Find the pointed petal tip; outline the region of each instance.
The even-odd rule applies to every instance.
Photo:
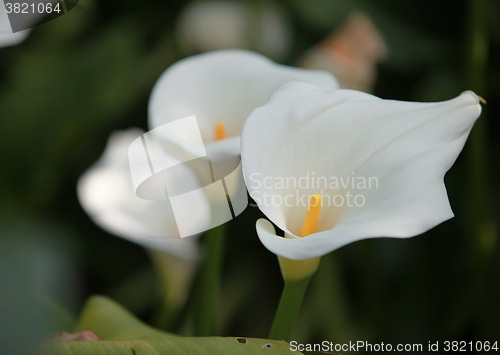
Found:
[[[471,90],[468,90],[463,92],[457,97],[463,100],[464,106],[465,107],[473,107],[473,110],[474,120],[478,119],[482,111],[482,104],[486,104],[486,101],[481,97]]]
[[[475,102],[477,104],[479,104],[485,100],[483,99],[474,92],[471,90],[467,90],[463,92],[458,96],[460,97],[464,96],[468,96],[472,98]]]

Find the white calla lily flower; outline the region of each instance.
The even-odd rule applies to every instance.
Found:
[[[262,243],[272,252],[289,259],[300,260],[318,257],[352,242],[368,238],[383,237],[407,238],[423,233],[453,216],[443,179],[462,149],[470,131],[481,110],[478,97],[468,90],[452,100],[435,103],[405,102],[381,99],[365,93],[349,90],[326,91],[304,83],[288,83],[278,90],[265,105],[254,110],[248,118],[242,133],[242,160],[244,176],[250,193],[264,214],[285,233],[285,238],[278,236],[272,224],[266,219],[257,220],[257,232]],[[308,203],[319,200],[321,204],[313,230],[306,233],[305,215],[311,208]]]
[[[148,200],[137,197],[132,182],[129,167],[128,149],[131,143],[144,132],[138,129],[116,132],[111,135],[105,150],[100,159],[83,174],[79,180],[77,188],[78,197],[83,208],[100,227],[111,233],[137,243],[145,247],[162,251],[182,259],[196,259],[198,255],[198,247],[196,239],[190,238],[180,238],[176,220],[170,204],[165,201]],[[208,225],[210,218],[210,209],[207,201],[197,194],[196,211],[190,215],[189,223],[204,226]],[[186,167],[184,173],[184,179],[196,181],[198,177]],[[150,169],[146,165],[143,169]]]
[[[265,103],[272,93],[281,86],[290,81],[303,81],[314,85],[322,89],[329,90],[338,88],[338,84],[334,77],[327,72],[294,68],[277,64],[261,55],[246,50],[220,50],[190,57],[178,62],[165,71],[155,85],[149,103],[149,125],[151,130],[172,121],[195,115],[200,129],[202,138],[208,153],[240,154],[240,136],[245,120],[253,109]],[[189,155],[193,155],[197,148],[193,142],[197,142],[195,135],[163,132],[162,138],[174,145],[168,150],[174,152],[176,147]]]

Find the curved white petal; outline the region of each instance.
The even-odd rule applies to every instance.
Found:
[[[239,153],[239,139],[244,122],[251,111],[264,103],[275,90],[285,83],[291,81],[302,81],[310,83],[322,89],[329,90],[339,88],[336,80],[326,72],[293,68],[276,64],[265,57],[252,52],[241,50],[221,50],[198,55],[179,61],[164,72],[154,87],[149,104],[149,125],[151,130],[173,120],[195,115],[205,144],[210,152],[217,153],[224,152]],[[164,138],[189,151],[192,141],[189,136],[163,133]],[[217,122],[223,122],[229,139],[214,142],[214,130]]]
[[[3,47],[7,47],[16,45],[24,41],[30,32],[29,30],[24,30],[26,31],[22,31],[14,33],[0,33],[0,48]]]
[[[250,193],[266,216],[285,232],[297,236],[300,232],[310,196],[319,193],[323,196],[323,205],[318,229],[319,233],[298,239],[284,239],[276,236],[272,230],[259,222],[259,235],[264,244],[273,252],[291,259],[304,259],[322,255],[353,241],[374,237],[409,237],[422,233],[453,216],[442,179],[459,154],[471,129],[481,110],[477,96],[471,92],[466,92],[452,100],[436,103],[421,103],[384,100],[364,93],[348,90],[324,91],[303,83],[289,83],[276,92],[265,105],[253,111],[247,121],[242,134],[242,160],[245,179]]]
[[[98,225],[108,232],[135,242],[145,247],[157,249],[185,259],[195,258],[197,254],[197,247],[196,240],[192,238],[180,239],[175,219],[170,204],[165,201],[156,201],[142,199],[136,196],[131,180],[128,159],[128,149],[130,144],[144,132],[138,129],[130,129],[126,131],[115,132],[111,135],[102,157],[82,175],[78,182],[77,190],[80,203],[84,209]],[[210,218],[208,203],[204,200],[197,203],[196,210],[192,213],[190,223],[207,224]],[[187,169],[186,174],[195,175]]]

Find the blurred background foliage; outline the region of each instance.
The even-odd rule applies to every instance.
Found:
[[[148,96],[157,78],[170,64],[197,50],[186,49],[179,37],[178,22],[184,8],[195,1],[104,1],[82,0],[77,7],[62,17],[35,28],[26,41],[17,46],[0,48],[0,208],[0,353],[9,353],[55,330],[70,330],[85,300],[92,294],[105,294],[118,302],[149,323],[158,304],[159,285],[146,253],[139,246],[106,233],[93,224],[78,204],[75,185],[79,176],[99,157],[111,131],[136,126],[146,129]],[[341,24],[352,11],[362,11],[372,19],[387,43],[388,57],[379,65],[374,94],[400,100],[429,101],[449,99],[470,88],[488,101],[480,119],[483,132],[468,143],[446,180],[456,218],[439,226],[424,235],[409,240],[377,239],[353,243],[324,257],[307,296],[294,338],[300,342],[329,340],[338,343],[354,340],[391,343],[422,343],[439,340],[499,340],[500,328],[500,257],[494,229],[499,215],[498,205],[500,77],[500,1],[484,0],[488,10],[471,22],[472,13],[468,1],[322,0],[288,0],[266,1],[241,0],[242,5],[256,13],[271,3],[286,21],[289,47],[274,60],[293,66],[303,54]],[[223,279],[220,335],[266,337],[283,284],[275,257],[259,243],[253,226],[260,212],[249,206],[243,215],[230,222]],[[481,38],[487,49],[479,66],[474,66],[470,36],[475,27],[482,26]],[[482,243],[477,230],[486,224],[487,243]],[[176,331],[189,335],[189,327],[181,325]],[[483,147],[478,152],[470,146],[476,143]]]

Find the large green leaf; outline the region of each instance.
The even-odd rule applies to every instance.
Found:
[[[256,354],[260,353],[279,354],[299,353],[290,351],[290,346],[287,342],[263,339],[223,337],[182,337],[157,330],[141,322],[120,306],[109,299],[99,296],[94,296],[87,302],[75,331],[92,330],[103,340],[91,341],[68,341],[54,340],[44,343],[35,351],[37,355],[49,355],[68,354],[77,355],[90,354],[94,355],[105,354],[121,355],[176,354]]]

